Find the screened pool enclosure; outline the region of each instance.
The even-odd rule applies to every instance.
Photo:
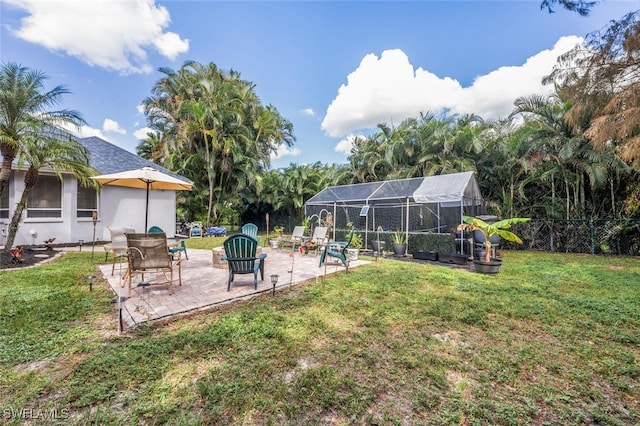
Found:
[[[364,247],[368,247],[367,242],[370,233],[378,231],[399,231],[405,233],[408,240],[409,233],[431,232],[436,233],[455,233],[458,225],[462,223],[462,215],[477,216],[485,213],[483,199],[473,172],[463,172],[435,176],[327,187],[305,203],[305,217],[311,217],[312,224],[324,221],[328,216],[332,217],[334,240],[336,229],[346,229],[348,223],[352,223],[356,229],[364,232]]]

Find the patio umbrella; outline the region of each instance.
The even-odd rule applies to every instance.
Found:
[[[145,233],[148,225],[149,193],[150,190],[192,190],[192,183],[188,181],[183,181],[150,167],[144,167],[139,169],[104,175],[95,176],[91,177],[104,185],[111,185],[135,188],[146,189],[145,226]]]

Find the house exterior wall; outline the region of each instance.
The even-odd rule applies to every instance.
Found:
[[[98,234],[103,241],[108,241],[110,237],[108,227],[132,227],[138,232],[145,232],[145,216],[146,190],[114,186],[110,185],[103,185],[99,199],[99,218],[100,228]],[[175,238],[176,222],[176,191],[170,190],[150,190],[149,195],[149,211],[147,227],[158,226],[164,230],[168,237]]]
[[[62,184],[62,218],[26,218],[26,210],[23,214],[23,218],[15,238],[14,245],[22,245],[41,244],[49,238],[56,238],[54,244],[78,244],[81,239],[87,244],[93,241],[94,226],[91,218],[77,218],[77,180],[72,175],[65,175]],[[144,232],[146,194],[146,190],[111,186],[103,186],[98,196],[98,220],[95,226],[95,241],[110,241],[108,226],[114,227],[131,226],[140,232]],[[148,226],[156,225],[161,227],[169,237],[175,237],[176,209],[176,191],[149,191],[149,215]],[[0,245],[4,245],[9,224],[24,188],[24,171],[14,170],[9,184],[9,219],[0,219]]]
[[[15,237],[14,245],[21,245],[42,244],[44,240],[55,237],[55,243],[70,242],[72,222],[75,224],[76,199],[75,194],[77,185],[75,178],[64,176],[62,184],[62,218],[26,218],[26,210],[23,214],[22,220]],[[24,178],[25,172],[20,170],[13,170],[8,189],[9,193],[9,218],[0,220],[1,235],[0,242],[4,244],[10,221],[24,189]],[[78,233],[81,224],[74,228]],[[73,221],[70,219],[73,212]]]

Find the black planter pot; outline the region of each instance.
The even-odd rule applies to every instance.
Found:
[[[371,241],[372,250],[375,252],[381,253],[384,251],[385,241],[380,241],[375,240]]]
[[[489,262],[482,260],[474,259],[474,267],[476,272],[487,274],[495,274],[499,273],[501,267],[502,261],[501,259],[492,258]]]
[[[482,248],[475,248],[473,252],[474,256],[474,260],[481,260],[485,259],[486,253],[486,249]]]
[[[438,256],[438,260],[443,263],[449,263],[454,264],[465,265],[467,261],[467,255],[456,254],[444,253],[439,253]]]
[[[404,256],[406,251],[406,243],[399,244],[397,243],[393,243],[392,245],[394,256],[399,257]]]
[[[438,253],[432,251],[428,252],[418,251],[413,251],[412,254],[413,258],[416,259],[433,261],[437,261],[438,259]]]

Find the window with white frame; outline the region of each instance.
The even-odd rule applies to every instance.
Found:
[[[27,201],[27,218],[62,218],[62,181],[56,176],[44,175],[40,175],[36,184],[29,194]]]
[[[77,196],[77,218],[92,218],[93,211],[97,211],[97,191],[94,189],[85,187],[78,183]]]
[[[5,189],[1,195],[0,193],[0,219],[8,219],[9,217],[9,188],[5,188]]]

